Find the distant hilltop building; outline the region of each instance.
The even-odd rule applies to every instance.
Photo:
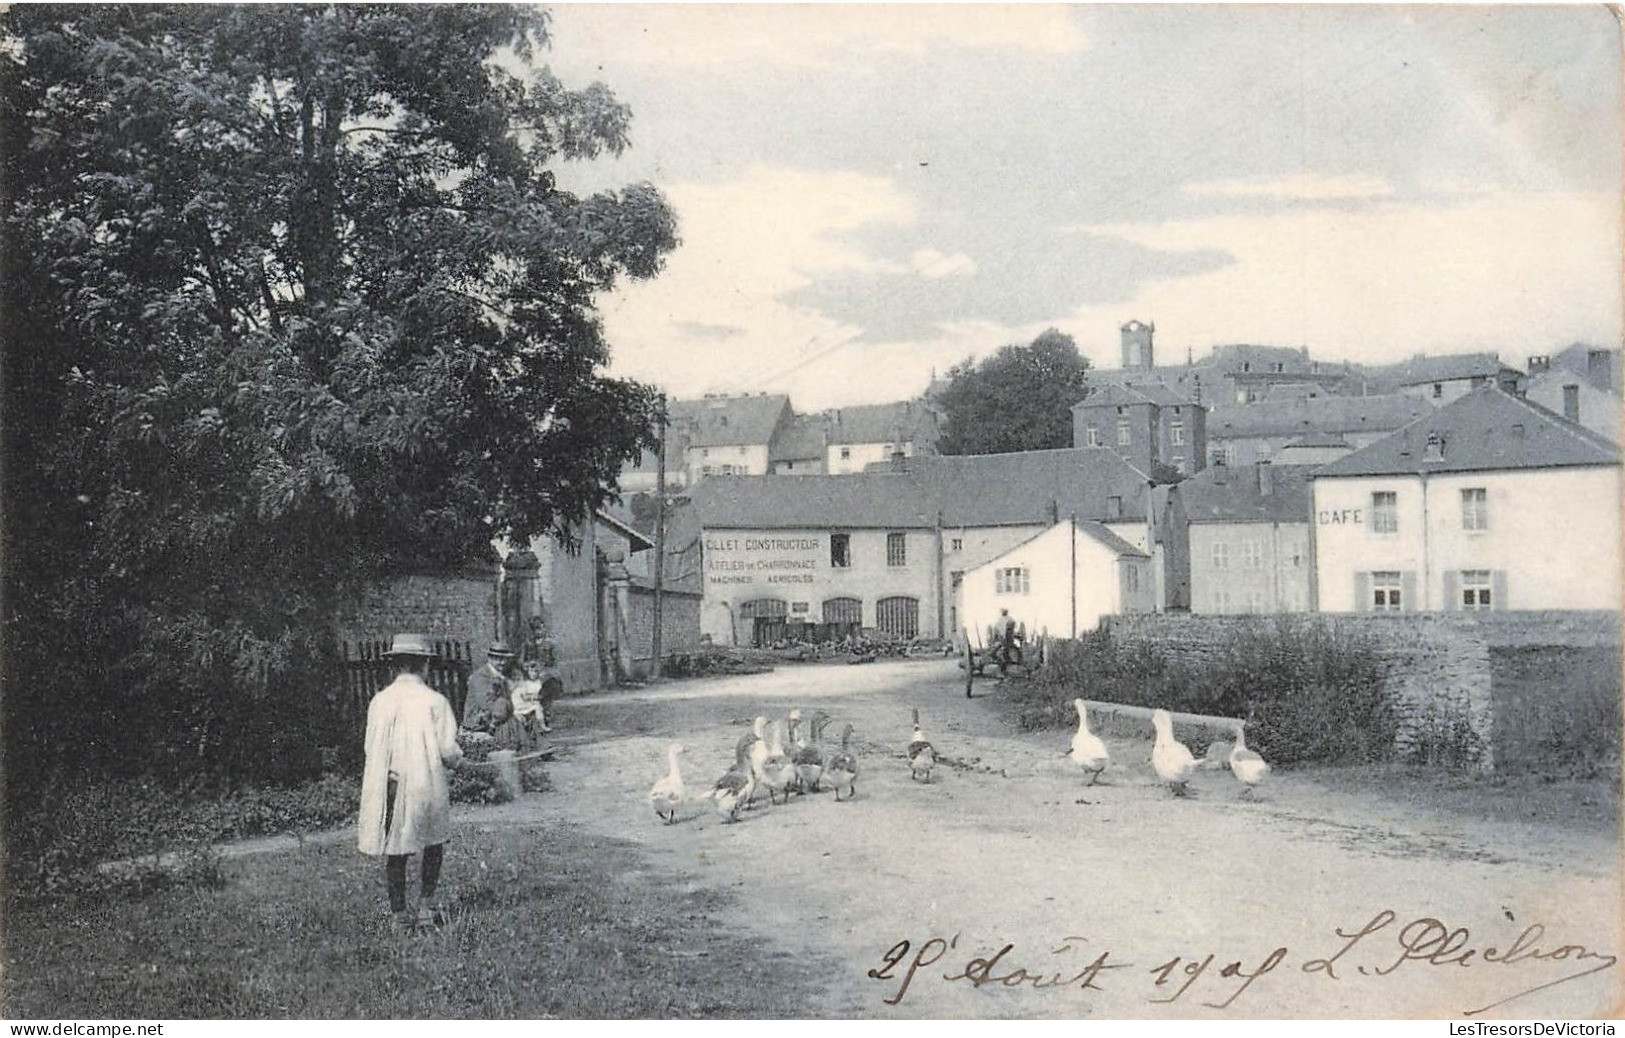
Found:
[[[1132,320],[1120,327],[1120,353],[1122,365],[1119,369],[1092,369],[1088,375],[1093,385],[1113,384],[1134,388],[1161,385],[1194,403],[1206,406],[1228,402],[1247,403],[1262,399],[1276,387],[1312,385],[1320,393],[1337,394],[1358,390],[1358,380],[1349,364],[1312,361],[1306,348],[1229,344],[1214,346],[1203,360],[1188,359],[1184,364],[1158,366],[1155,362],[1155,324]]]

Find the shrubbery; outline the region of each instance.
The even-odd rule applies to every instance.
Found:
[[[1179,661],[1151,642],[1118,640],[1108,628],[1052,645],[1048,666],[1029,685],[1020,705],[1020,722],[1027,728],[1063,727],[1075,722],[1073,697],[1247,720],[1249,744],[1277,764],[1375,762],[1392,758],[1399,721],[1390,695],[1384,691],[1381,662],[1372,642],[1308,618],[1283,617],[1237,622],[1201,666]],[[1205,745],[1195,738],[1191,748],[1200,754]]]
[[[177,882],[214,882],[218,876],[207,848],[216,843],[282,833],[319,830],[353,822],[359,799],[359,781],[350,777],[331,775],[298,786],[223,790],[198,782],[171,789],[155,781],[41,783],[39,792],[7,803],[8,885],[11,896],[26,899],[86,896],[115,889],[148,889]],[[179,854],[179,868],[157,868],[155,862],[159,854]],[[132,861],[130,868],[98,873],[97,866],[112,860]]]

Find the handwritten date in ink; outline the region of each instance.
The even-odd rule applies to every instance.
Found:
[[[1033,968],[1008,961],[1015,949],[1015,944],[1005,943],[991,956],[972,956],[958,972],[941,973],[941,979],[948,982],[968,982],[975,990],[989,984],[1012,988],[1024,987],[1040,990],[1063,987],[1102,990],[1096,982],[1105,971],[1126,968],[1131,964],[1110,962],[1110,953],[1103,951],[1078,969],[1073,963],[1058,968],[1053,961],[1043,967]],[[903,1001],[919,970],[935,965],[951,951],[957,951],[960,937],[956,934],[949,938],[931,937],[916,948],[907,940],[896,942],[882,957],[882,966],[868,971],[867,977],[877,980],[900,981],[895,994],[881,1001],[888,1005],[898,1005]],[[1052,957],[1068,956],[1087,939],[1069,935],[1050,953]]]

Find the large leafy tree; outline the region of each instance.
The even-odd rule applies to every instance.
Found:
[[[1050,328],[1026,345],[1007,345],[979,362],[968,360],[952,368],[937,400],[945,416],[945,429],[937,447],[944,454],[983,454],[1072,447],[1071,406],[1088,394],[1087,372],[1089,365],[1070,336]]]
[[[648,184],[581,197],[559,187],[553,169],[628,146],[629,112],[602,86],[568,90],[537,60],[548,39],[546,13],[522,6],[15,6],[0,15],[0,216],[4,241],[3,294],[6,703],[11,749],[29,759],[67,739],[81,758],[206,758],[243,736],[222,702],[269,697],[319,655],[335,602],[385,575],[488,556],[491,538],[569,533],[605,497],[623,460],[652,445],[653,391],[603,374],[608,355],[593,300],[624,277],[652,277],[675,242],[674,215]]]

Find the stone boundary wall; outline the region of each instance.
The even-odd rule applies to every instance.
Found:
[[[495,634],[497,609],[495,568],[476,568],[444,574],[420,574],[398,578],[375,588],[338,611],[333,624],[336,638],[353,643],[363,639],[388,639],[395,633],[409,632],[424,633],[434,639],[472,643],[479,660]]]
[[[694,651],[699,646],[701,593],[667,589],[662,592],[662,651],[664,655]],[[654,590],[633,584],[629,589],[627,627],[634,667],[640,677],[649,673],[653,655]]]
[[[1472,733],[1471,762],[1484,771],[1496,767],[1496,746],[1508,747],[1507,740],[1497,740],[1495,726],[1498,702],[1504,712],[1511,698],[1495,689],[1496,666],[1491,655],[1511,650],[1541,647],[1560,658],[1566,652],[1578,659],[1594,660],[1599,650],[1617,652],[1621,642],[1620,614],[1607,611],[1529,611],[1476,613],[1350,614],[1295,614],[1288,616],[1212,616],[1188,614],[1149,614],[1114,616],[1102,621],[1116,639],[1153,642],[1171,659],[1195,667],[1220,657],[1227,633],[1245,625],[1271,624],[1279,620],[1295,623],[1322,623],[1339,632],[1370,637],[1384,664],[1388,688],[1394,693],[1400,720],[1398,748],[1404,754],[1428,737],[1428,726],[1464,718]],[[1565,688],[1563,666],[1549,668],[1554,680],[1549,695],[1558,700],[1595,701],[1596,666],[1572,668],[1576,683],[1586,682],[1586,688]]]

